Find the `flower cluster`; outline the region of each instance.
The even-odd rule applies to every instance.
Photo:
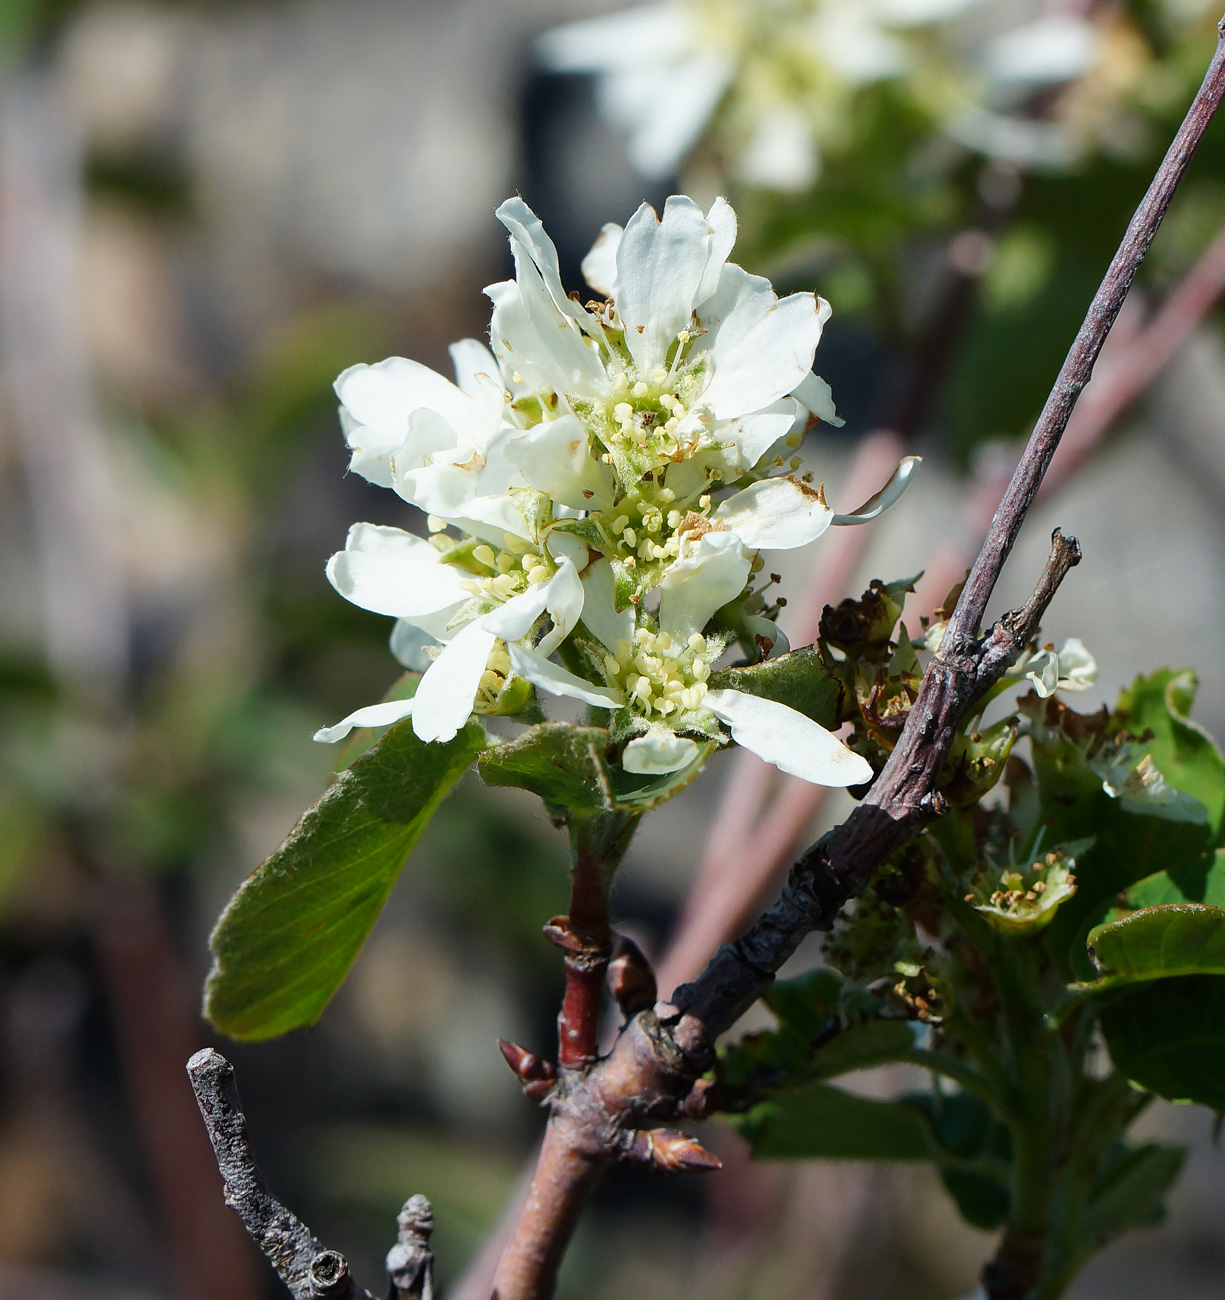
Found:
[[[800,192],[816,180],[824,156],[853,146],[854,101],[866,88],[886,83],[924,120],[965,146],[1020,165],[1069,165],[1095,146],[1126,148],[1135,126],[1117,110],[1149,92],[1155,80],[1153,47],[1123,6],[1093,6],[1091,12],[1057,12],[1032,0],[1003,7],[984,0],[664,0],[553,30],[540,42],[543,61],[556,70],[597,73],[603,114],[628,134],[631,159],[644,175],[660,178],[673,174],[702,137],[745,185]],[[1167,47],[1211,22],[1207,0],[1168,1],[1147,17]]]
[[[827,385],[810,369],[830,306],[810,292],[778,299],[768,282],[727,261],[736,235],[736,215],[723,199],[704,213],[688,198],[672,197],[660,217],[644,204],[625,227],[606,225],[582,267],[595,295],[585,306],[562,287],[555,250],[532,211],[518,198],[504,203],[497,214],[509,232],[516,278],[490,286],[492,349],[471,339],[452,346],[456,383],[402,357],[349,369],[336,382],[353,469],[426,513],[429,538],[395,528],[356,524],[326,572],[349,601],[398,620],[391,647],[406,666],[425,671],[414,698],[369,706],[317,734],[324,741],[411,715],[417,736],[429,742],[452,738],[472,713],[518,714],[535,690],[605,710],[625,769],[650,774],[680,770],[699,759],[699,741],[731,738],[809,780],[840,786],[869,778],[869,765],[814,722],[782,704],[709,685],[712,668],[733,638],[758,655],[786,649],[754,580],[763,565],[758,551],[803,546],[832,526],[872,519],[899,497],[918,462],[909,456],[861,513],[837,515],[792,454],[814,418],[839,423]]]

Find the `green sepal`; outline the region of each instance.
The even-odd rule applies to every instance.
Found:
[[[522,788],[540,796],[551,815],[560,817],[568,813],[586,816],[613,810],[617,806],[606,756],[611,737],[606,729],[558,722],[546,722],[536,725],[510,741],[487,748],[478,761],[478,772],[486,785]]]
[[[658,776],[634,774],[609,761],[608,752],[614,740],[608,729],[560,722],[545,722],[532,727],[511,741],[485,749],[477,766],[481,777],[487,785],[522,788],[539,796],[554,819],[616,811],[644,812],[681,792],[696,777],[716,745],[700,742],[696,758],[682,770]]]
[[[758,664],[725,669],[711,674],[708,684],[711,689],[729,689],[784,704],[832,731],[842,720],[843,690],[838,681],[833,677],[816,649],[810,647],[796,650]]]
[[[370,751],[361,756],[303,816],[281,847],[242,884],[221,915],[209,941],[215,960],[206,984],[204,1013],[217,1028],[232,1037],[251,1040],[269,1038],[315,1022],[343,980],[366,939],[423,828],[443,798],[486,745],[484,730],[471,722],[449,743],[420,742],[407,720],[390,729]]]

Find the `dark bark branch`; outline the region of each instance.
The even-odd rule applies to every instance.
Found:
[[[1055,532],[1051,559],[1024,609],[1004,615],[983,639],[978,634],[991,594],[1055,449],[1136,272],[1200,138],[1225,92],[1225,43],[1222,39],[1194,102],[1106,273],[1003,499],[895,748],[872,788],[848,820],[807,851],[795,866],[781,897],[739,940],[722,947],[698,978],[629,1023],[608,1056],[583,1072],[572,1072],[550,1100],[552,1113],[538,1174],[496,1282],[496,1300],[543,1300],[551,1294],[558,1262],[584,1199],[606,1161],[638,1155],[637,1130],[701,1111],[703,1094],[695,1084],[712,1060],[717,1039],[761,993],[807,933],[830,926],[844,902],[862,890],[880,865],[941,811],[938,780],[959,725],[1024,648],[1063,577],[1080,558],[1076,543]]]
[[[295,1300],[375,1300],[353,1280],[344,1256],[323,1246],[307,1227],[271,1193],[255,1161],[231,1063],[215,1051],[207,1048],[193,1055],[186,1068],[222,1175],[226,1204],[237,1212],[251,1237],[269,1260]],[[388,1258],[389,1269],[403,1267],[407,1289],[401,1293],[400,1300],[432,1300],[432,1258],[428,1250],[428,1230],[432,1228],[432,1215],[425,1197],[413,1197],[400,1215],[400,1240]],[[409,1258],[396,1253],[404,1246],[416,1252]],[[393,1284],[400,1285],[393,1272]]]
[[[996,582],[1083,388],[1088,383],[1101,348],[1196,148],[1225,93],[1225,41],[1221,37],[1197,95],[1134,216],[1094,298],[1002,500],[964,588],[948,630],[954,651],[967,652],[972,646]]]

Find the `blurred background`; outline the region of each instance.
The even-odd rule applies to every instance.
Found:
[[[928,568],[907,618],[932,610],[969,561],[1017,437],[1026,433],[1121,231],[1209,58],[1214,14],[1192,0],[1050,5],[977,0],[954,30],[903,32],[908,61],[850,75],[836,33],[803,57],[734,22],[735,3],[696,5],[724,43],[709,112],[673,150],[644,147],[598,28],[538,43],[555,26],[614,12],[605,0],[138,0],[0,0],[0,1295],[45,1300],[255,1300],[279,1286],[227,1210],[182,1067],[212,1037],[197,1013],[210,929],[222,905],[325,787],[336,755],[310,734],[381,694],[398,675],[383,620],[345,604],[324,581],[323,564],[355,519],[420,527],[394,495],[347,474],[330,382],[345,366],[399,353],[446,370],[446,343],[487,328],[482,286],[512,269],[494,206],[522,192],[558,243],[567,284],[599,227],[675,190],[731,196],[743,219],[736,259],[787,289],[818,288],[835,307],[815,368],[831,383],[846,426],[810,437],[805,465],[845,510],[874,490],[903,446],[924,452],[923,474],[884,523],[779,561],[793,642],[808,641],[822,602]],[[541,1121],[498,1056],[499,1035],[549,1055],[562,971],[539,928],[568,898],[563,842],[526,794],[484,789],[471,777],[432,822],[361,959],[317,1028],[270,1044],[218,1044],[235,1062],[259,1156],[276,1191],[376,1289],[400,1204],[413,1191],[433,1198],[440,1277],[460,1300],[480,1296],[479,1253],[530,1155]],[[1051,611],[1049,637],[1081,636],[1102,666],[1092,707],[1144,670],[1192,664],[1200,673],[1199,721],[1225,735],[1225,352],[1216,300],[1224,283],[1225,125],[1213,127],[1091,390],[1091,411],[1011,562],[1001,603],[1027,590],[1055,522],[1080,536],[1086,556]],[[748,1166],[732,1133],[705,1134],[729,1165],[717,1179],[609,1175],[568,1262],[562,1296],[814,1300],[949,1300],[970,1291],[991,1239],[960,1224],[930,1171],[833,1165]],[[614,898],[620,924],[680,979],[771,889],[795,847],[845,813],[846,802],[767,786],[759,768],[732,755],[643,829]],[[1220,1296],[1225,1288],[1225,1163],[1207,1115],[1161,1104],[1143,1123],[1194,1148],[1165,1225],[1109,1250],[1074,1288],[1075,1299]],[[754,878],[728,892],[725,789],[750,788],[772,833],[750,845]],[[1003,38],[1053,20],[1079,22],[1095,43],[1060,71],[1057,40],[1035,74]],[[641,63],[698,49],[701,40],[663,32],[631,48]],[[777,28],[821,4],[743,1]],[[657,71],[662,120],[683,111],[664,91],[687,73],[665,61]]]

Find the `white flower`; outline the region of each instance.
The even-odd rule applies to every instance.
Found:
[[[838,421],[829,388],[810,368],[830,307],[810,292],[778,299],[768,282],[727,261],[736,235],[736,216],[722,199],[705,214],[688,199],[673,197],[660,218],[645,204],[624,227],[605,225],[583,268],[602,299],[584,306],[564,292],[555,249],[530,208],[513,198],[497,211],[510,236],[516,279],[491,286],[493,352],[470,339],[452,349],[458,384],[402,358],[348,370],[336,384],[355,469],[429,512],[429,540],[395,528],[357,524],[326,571],[337,592],[361,607],[395,618],[392,649],[405,666],[423,673],[414,698],[364,707],[316,737],[333,742],[356,726],[384,725],[407,716],[423,741],[449,740],[472,713],[517,712],[530,687],[606,709],[627,770],[651,775],[681,769],[699,758],[699,740],[737,740],[785,770],[831,785],[870,780],[870,767],[821,727],[782,705],[707,683],[728,636],[714,630],[718,613],[755,654],[785,645],[752,581],[761,549],[788,549],[816,540],[830,525],[866,522],[900,497],[918,462],[907,457],[883,489],[855,513],[837,515],[809,479],[787,474],[782,449],[797,447],[809,416]],[[577,631],[573,663],[586,677],[552,662],[550,655]]]
[[[1208,823],[1207,811],[1200,801],[1170,785],[1147,753],[1137,762],[1135,755],[1140,745],[1125,741],[1119,745],[1109,747],[1088,762],[1091,770],[1102,779],[1103,788],[1110,797],[1118,799],[1122,808],[1129,813],[1182,823],[1201,825]]]
[[[401,625],[417,627],[443,644],[440,652],[427,668],[413,698],[363,708],[333,726],[320,729],[314,739],[334,743],[358,726],[384,725],[412,715],[414,732],[424,741],[451,740],[480,701],[487,712],[496,709],[512,671],[503,643],[529,638],[546,612],[552,625],[539,644],[541,653],[548,654],[572,631],[582,612],[584,591],[572,558],[563,553],[556,560],[529,552],[520,558],[517,575],[509,569],[484,586],[474,581],[429,542],[398,529],[359,523],[350,530],[345,550],[333,556],[326,569],[330,581],[343,596],[363,608],[396,617]],[[484,548],[497,568],[497,560],[488,544]]]
[[[1090,689],[1097,682],[1098,668],[1094,658],[1078,638],[1068,638],[1058,654],[1050,647],[1024,656],[1010,671],[1009,676],[1027,678],[1040,698],[1048,698],[1058,690],[1080,692]]]
[[[538,48],[545,64],[557,71],[599,73],[599,105],[607,120],[628,133],[629,158],[645,176],[658,179],[675,173],[723,105],[727,107],[726,126],[734,141],[735,169],[745,182],[785,191],[805,190],[818,176],[823,148],[844,139],[852,97],[860,87],[906,74],[914,59],[905,34],[963,10],[974,0],[675,0],[559,27],[543,36]]]

